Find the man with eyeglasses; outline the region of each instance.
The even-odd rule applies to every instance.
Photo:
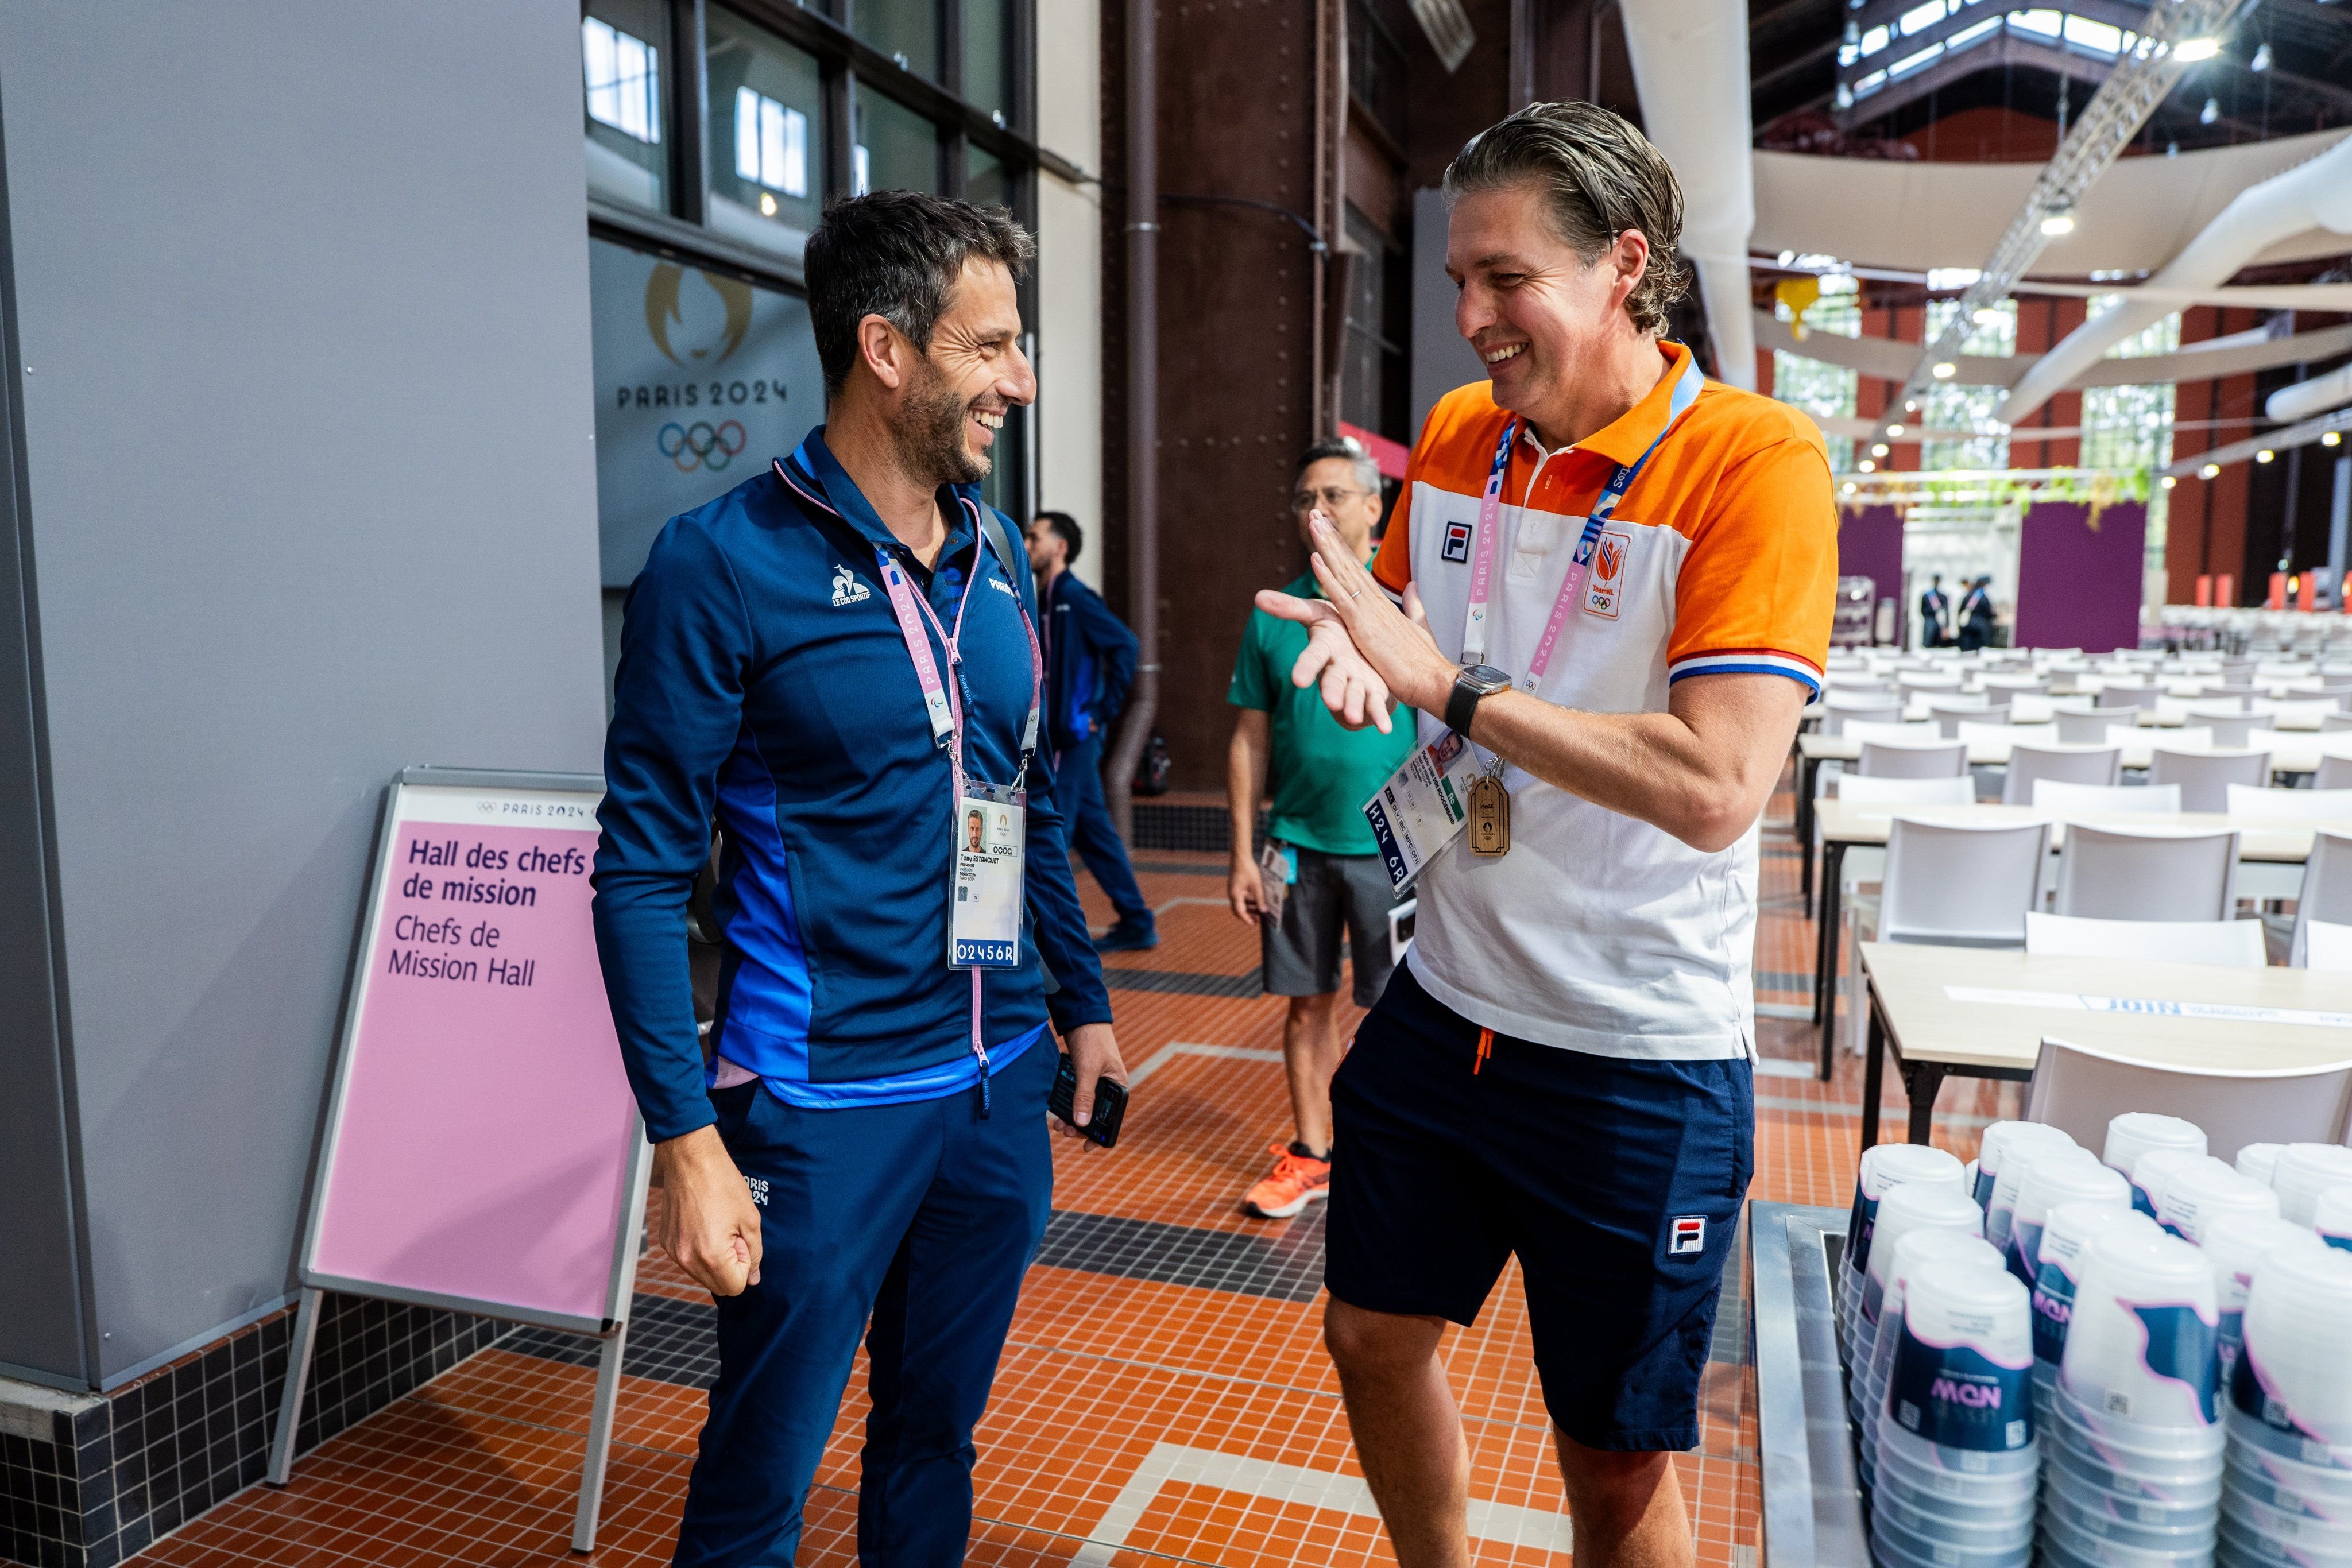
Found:
[[[1294,685],[1289,674],[1308,643],[1307,628],[1257,610],[1250,615],[1227,698],[1239,710],[1227,760],[1232,845],[1228,894],[1234,914],[1261,929],[1264,990],[1289,998],[1283,1041],[1297,1136],[1272,1148],[1274,1169],[1245,1196],[1244,1209],[1259,1218],[1287,1218],[1328,1194],[1332,1153],[1329,1089],[1342,1045],[1337,1013],[1343,930],[1353,970],[1352,999],[1361,1008],[1377,1000],[1392,970],[1387,920],[1397,896],[1361,808],[1413,748],[1411,728],[1349,730],[1332,716],[1317,690]],[[1354,442],[1342,439],[1316,443],[1300,458],[1290,503],[1293,523],[1310,549],[1309,517],[1319,509],[1360,560],[1369,560],[1382,510],[1379,468]],[[1262,856],[1253,845],[1255,813],[1272,784],[1266,843]],[[1294,580],[1285,591],[1309,598],[1319,591],[1311,574]]]

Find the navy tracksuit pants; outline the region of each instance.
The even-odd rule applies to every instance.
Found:
[[[992,1083],[992,1115],[981,1120],[974,1091],[913,1103],[837,1110],[798,1110],[754,1082],[713,1092],[720,1135],[761,1206],[764,1252],[760,1284],[718,1302],[720,1368],[691,1475],[675,1564],[781,1568],[795,1560],[806,1493],[834,1427],[861,1330],[869,1352],[870,1411],[862,1455],[858,1534],[861,1563],[899,1568],[946,1568],[963,1560],[971,1513],[972,1428],[983,1411],[1024,1270],[1042,1237],[1049,1208],[1052,1166],[1045,1109],[1058,1055],[1048,1033],[1000,1070]]]
[[[1103,738],[1100,733],[1060,753],[1055,762],[1055,802],[1063,815],[1070,842],[1113,905],[1119,921],[1147,932],[1155,930],[1155,918],[1136,881],[1125,845],[1110,818],[1101,779]]]

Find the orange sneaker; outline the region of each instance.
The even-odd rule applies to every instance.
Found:
[[[1244,1211],[1262,1218],[1285,1218],[1299,1214],[1308,1202],[1328,1198],[1331,1169],[1328,1159],[1318,1159],[1302,1152],[1302,1145],[1272,1145],[1269,1152],[1276,1157],[1273,1172],[1251,1188],[1244,1200]]]

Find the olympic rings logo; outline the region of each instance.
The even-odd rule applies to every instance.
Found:
[[[691,473],[701,467],[715,473],[724,470],[731,460],[744,451],[749,440],[741,423],[730,419],[715,427],[702,420],[684,427],[675,422],[664,424],[657,435],[657,448],[683,473]]]

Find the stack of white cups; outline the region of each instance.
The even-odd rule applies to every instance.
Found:
[[[2200,1246],[2212,1223],[2226,1216],[2276,1216],[2279,1212],[2278,1196],[2269,1186],[2240,1173],[2230,1163],[2208,1155],[2178,1166],[2164,1175],[2160,1206],[2157,1217],[2165,1230]]]
[[[2072,1137],[2060,1128],[2042,1124],[2015,1124],[2004,1145],[1987,1206],[1986,1239],[2005,1255],[2009,1245],[2017,1197],[2022,1177],[2036,1155],[2076,1146]]]
[[[2267,1186],[2272,1185],[2276,1160],[2286,1145],[2268,1143],[2255,1143],[2242,1145],[2238,1152],[2234,1166],[2238,1171]]]
[[[2273,1214],[2240,1214],[2222,1217],[2207,1227],[2200,1243],[2215,1278],[2219,1312],[2217,1385],[2226,1396],[2243,1341],[2243,1316],[2252,1277],[2262,1260],[2274,1249],[2305,1240],[2311,1233]]]
[[[1872,1551],[1880,1568],[2025,1568],[2032,1557],[2037,1450],[2030,1397],[2031,1337],[2028,1292],[1995,1261],[1980,1255],[1976,1260],[1948,1258],[1927,1260],[1906,1271],[1902,1319],[1886,1329],[1894,1345],[1877,1438],[1877,1482],[1872,1498]]]
[[[2135,1186],[2134,1206],[2153,1218],[2157,1212],[2139,1166],[2144,1156],[2160,1150],[2202,1156],[2208,1153],[2206,1135],[2199,1126],[2179,1118],[2150,1113],[2124,1113],[2110,1120],[2101,1158],[2106,1165],[2122,1172]]]
[[[2352,1148],[2326,1144],[2300,1143],[2288,1145],[2277,1155],[2271,1184],[2277,1195],[2282,1217],[2297,1225],[2308,1227],[2314,1223],[2318,1196],[2331,1187],[2352,1183]]]
[[[2224,1435],[2216,1419],[2218,1311],[2212,1271],[2194,1246],[2142,1225],[2112,1228],[2092,1240],[2082,1272],[2063,1353],[2061,1378],[2052,1393],[2046,1446],[2049,1461],[2042,1495],[2042,1562],[2057,1568],[2200,1568],[2211,1560],[2217,1531]]]
[[[2257,1263],[2244,1319],[2245,1339],[2227,1398],[2228,1459],[2217,1563],[2231,1568],[2284,1563],[2332,1568],[2352,1564],[2352,1257],[2305,1237],[2270,1249]]]
[[[2072,1144],[2060,1147],[2035,1148],[2025,1155],[2005,1260],[2011,1271],[2031,1290],[2038,1278],[2040,1251],[2049,1210],[2063,1203],[2082,1200],[2108,1203],[2129,1208],[2130,1186],[2124,1176],[2103,1164],[2088,1151]]]
[[[1866,1367],[1858,1361],[1852,1381],[1849,1409],[1855,1416],[1859,1471],[1865,1491],[1875,1488],[1879,1453],[1878,1438],[1895,1354],[1901,1343],[1905,1297],[1909,1279],[1928,1263],[1951,1260],[1998,1268],[2001,1260],[1990,1246],[1970,1231],[1956,1228],[1912,1228],[1890,1245],[1891,1263],[1876,1334]]]
[[[1981,1132],[1978,1157],[1967,1166],[1972,1184],[1972,1194],[1980,1207],[1989,1210],[1999,1171],[2009,1140],[2021,1128],[2033,1127],[2041,1124],[2014,1121],[1997,1121],[1988,1124]]]
[[[2127,1195],[2120,1198],[2080,1199],[2061,1204],[2048,1211],[2040,1243],[2037,1279],[2032,1291],[2034,1367],[2032,1383],[2038,1431],[2047,1432],[2050,1399],[2056,1385],[2073,1307],[2090,1244],[2104,1232],[2122,1226],[2136,1226],[2155,1233],[2155,1223],[2130,1207]]]
[[[1940,1181],[1917,1181],[1892,1187],[1881,1201],[1874,1224],[1869,1262],[1862,1282],[1849,1335],[1848,1411],[1858,1436],[1867,1428],[1866,1372],[1885,1319],[1885,1303],[1903,1240],[1916,1231],[1952,1231],[1971,1239],[1978,1239],[1983,1218],[1971,1198],[1960,1188]]]
[[[2318,1195],[2314,1207],[2313,1228],[2323,1241],[2332,1248],[2352,1252],[2352,1184],[2327,1188]]]
[[[1837,1306],[1841,1342],[1852,1367],[1855,1329],[1879,1207],[1885,1195],[1895,1187],[1918,1182],[1943,1186],[1955,1192],[1966,1190],[1962,1164],[1950,1153],[1924,1145],[1877,1145],[1862,1153],[1841,1270]]]

